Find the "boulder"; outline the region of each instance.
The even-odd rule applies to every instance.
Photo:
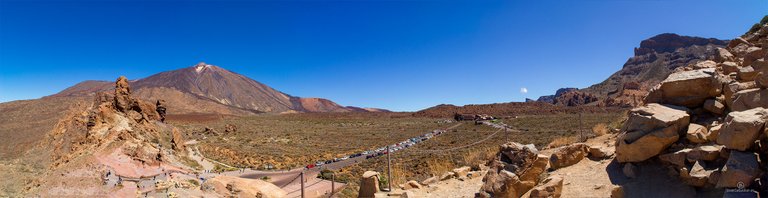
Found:
[[[262,180],[254,179],[248,179],[231,176],[220,175],[212,178],[203,183],[202,188],[207,191],[213,191],[224,197],[263,197],[278,198],[287,197],[287,193],[285,191],[271,183]]]
[[[421,182],[419,182],[423,185],[429,185],[437,183],[439,180],[440,179],[436,176],[434,176],[429,178],[428,178],[424,180]]]
[[[533,164],[528,168],[529,169],[520,175],[520,179],[524,181],[534,181],[538,180],[540,175],[546,170],[549,163],[549,158],[545,155],[538,154],[537,158],[538,159],[533,162]]]
[[[610,157],[614,154],[613,153],[609,153],[607,150],[602,147],[598,146],[589,146],[589,152],[588,156],[594,158],[601,159],[605,159]]]
[[[610,198],[624,198],[624,191],[622,186],[614,186],[611,191],[611,193]]]
[[[739,80],[743,82],[756,80],[755,79],[758,73],[753,67],[749,66],[743,66],[745,67],[740,67],[737,73],[737,76]]]
[[[520,197],[528,191],[535,186],[535,182],[531,182],[521,181],[517,175],[509,171],[505,170],[501,170],[498,174],[493,174],[489,173],[483,180],[485,181],[478,194],[487,195],[483,197],[506,197],[511,198],[516,197]]]
[[[750,186],[751,182],[758,176],[759,172],[759,165],[757,159],[757,155],[751,152],[731,151],[728,160],[723,168],[716,186],[719,188],[735,188],[739,186]]]
[[[759,47],[750,47],[746,49],[743,59],[743,65],[751,65],[754,61],[759,59],[762,58],[764,51]]]
[[[719,62],[732,61],[734,60],[734,55],[727,50],[728,49],[721,48],[717,48],[717,52],[715,54],[715,61]]]
[[[530,191],[529,198],[558,198],[562,195],[563,182],[563,178],[558,176],[549,177],[542,182],[542,184],[534,188]]]
[[[683,182],[691,186],[700,187],[704,187],[709,184],[710,178],[711,177],[719,174],[715,174],[718,170],[716,169],[706,170],[698,161],[694,163],[689,172],[680,175],[686,175],[680,178],[684,181]],[[682,171],[687,171],[686,169]]]
[[[500,145],[499,155],[501,155],[500,159],[492,159],[489,165],[489,169],[483,179],[483,185],[476,196],[481,197],[519,197],[535,186],[537,182],[536,180],[522,180],[519,175],[526,175],[526,179],[532,175],[539,175],[532,173],[527,173],[539,169],[535,167],[540,166],[540,158],[538,154],[538,150],[532,145],[525,145],[513,142]]]
[[[440,181],[444,181],[455,177],[455,173],[453,172],[445,172],[447,173],[443,173],[440,177]]]
[[[763,89],[768,88],[768,61],[764,61],[763,59],[758,59],[760,60],[757,60],[752,63],[752,67],[756,69],[758,73],[755,79],[755,82],[758,87],[763,88]]]
[[[648,97],[646,97],[646,104],[651,103],[661,103],[689,107],[698,107],[702,105],[706,99],[718,96],[722,93],[723,85],[718,80],[713,77],[715,70],[714,68],[709,68],[705,69],[678,72],[670,74],[665,80],[661,82],[660,86],[651,90]]]
[[[721,115],[723,114],[725,109],[725,105],[718,101],[714,99],[709,99],[705,101],[703,108],[708,111],[716,115]]]
[[[623,174],[627,177],[630,178],[636,178],[637,176],[637,167],[631,163],[625,163],[623,168],[622,169]]]
[[[697,124],[691,123],[688,127],[686,134],[686,138],[689,142],[694,143],[704,143],[708,141],[707,137],[708,133],[707,128],[701,125]]]
[[[454,172],[456,177],[462,178],[466,178],[468,173],[471,171],[471,167],[467,166],[462,166],[464,167],[457,168],[452,170],[452,172]]]
[[[574,144],[562,147],[553,153],[549,159],[549,163],[552,169],[556,169],[573,165],[577,163],[587,156],[589,151],[589,147],[586,144],[580,143]]]
[[[156,109],[156,105],[140,100],[134,100],[134,111],[138,111],[142,116],[142,119],[147,121],[154,120],[161,120],[161,116],[159,114]]]
[[[402,186],[405,186],[401,189],[405,190],[414,189],[418,189],[422,188],[421,183],[420,185],[417,181],[411,180],[407,182]]]
[[[754,81],[746,82],[741,82],[733,81],[728,84],[728,85],[724,87],[724,97],[726,105],[730,110],[734,110],[734,105],[735,101],[737,98],[736,94],[741,91],[751,89],[757,88],[756,84]],[[741,111],[742,110],[745,110],[749,108],[746,108],[742,107]],[[743,100],[747,98],[741,98]]]
[[[538,159],[538,151],[533,144],[525,145],[515,142],[512,142],[501,145],[500,151],[501,155],[501,159],[500,163],[504,165],[504,169],[516,174],[517,175],[523,174],[525,170],[532,166],[534,162]]]
[[[693,149],[683,149],[675,152],[659,155],[659,159],[664,162],[675,165],[677,167],[684,167],[686,166],[685,162],[688,154]]]
[[[733,48],[741,44],[750,45],[751,45],[747,40],[741,37],[738,37],[730,41],[727,47],[729,48]]]
[[[361,178],[359,191],[358,193],[358,197],[363,198],[371,198],[375,197],[375,193],[379,192],[379,173],[374,171],[366,171],[362,176]]]
[[[765,123],[765,119],[768,113],[764,108],[755,108],[744,111],[738,111],[730,112],[726,118],[721,130],[720,131],[717,139],[717,143],[725,146],[726,148],[744,151],[752,146],[754,142],[762,131]]]
[[[705,61],[701,61],[695,64],[693,68],[695,69],[699,69],[714,68],[717,66],[717,63],[711,60],[707,60]]]
[[[733,100],[732,104],[729,108],[733,111],[744,111],[750,109],[756,108],[757,107],[768,108],[768,89],[763,89],[756,88],[752,89],[748,89],[739,91],[734,94],[732,98]]]
[[[679,133],[685,129],[689,124],[690,118],[685,109],[680,107],[668,106],[652,103],[645,106],[632,109],[629,113],[629,117],[617,138],[616,149],[616,159],[620,162],[640,162],[655,156],[661,152],[679,139]]]
[[[707,137],[708,140],[711,141],[716,141],[720,131],[722,127],[722,124],[718,124],[711,127],[710,127],[708,136]]]
[[[703,145],[694,148],[687,152],[686,156],[685,156],[687,160],[692,162],[699,161],[713,161],[719,158],[721,154],[721,150],[725,147],[721,145]]]
[[[724,74],[729,74],[740,71],[739,70],[739,66],[738,64],[734,62],[727,61],[720,64],[720,66]]]

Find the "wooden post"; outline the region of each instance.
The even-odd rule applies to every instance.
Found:
[[[301,190],[301,198],[305,198],[304,183],[304,172],[303,170],[300,174]]]
[[[332,197],[333,193],[334,195],[335,187],[335,173],[332,173],[331,188],[330,196],[328,197]]]
[[[582,125],[583,124],[582,121],[582,114],[583,113],[579,112],[579,125],[580,137],[580,141],[583,142],[586,140],[584,133],[584,131]]]

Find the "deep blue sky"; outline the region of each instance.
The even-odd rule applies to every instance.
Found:
[[[556,1],[535,0],[517,1],[290,1],[251,2],[241,1],[217,2],[191,1],[136,2],[120,1],[0,1],[0,101],[38,98],[55,93],[84,80],[113,80],[121,74],[135,80],[160,72],[190,66],[202,61],[240,73],[291,95],[328,98],[343,105],[386,108],[393,110],[416,110],[443,103],[468,104],[517,101],[549,94],[562,87],[585,87],[603,80],[622,66],[642,40],[666,32],[697,36],[730,39],[742,34],[768,12],[768,0],[717,1],[689,0],[658,1],[654,0],[619,1],[614,0]],[[524,86],[529,93],[520,93]]]

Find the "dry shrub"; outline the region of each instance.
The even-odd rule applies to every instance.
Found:
[[[578,142],[578,139],[580,139],[576,136],[567,136],[565,137],[560,137],[556,138],[551,142],[547,145],[547,148],[555,148]]]
[[[603,123],[599,123],[594,126],[593,125],[592,131],[595,135],[600,136],[610,133],[610,130],[607,124]]]
[[[449,160],[446,159],[432,158],[427,161],[427,166],[428,164],[429,171],[432,175],[436,175],[438,176],[446,172],[451,171],[454,167],[453,163]]]
[[[393,164],[392,165],[392,172],[393,188],[399,184],[403,184],[407,182],[407,180],[408,176],[403,164],[399,163],[395,163]]]
[[[484,164],[489,160],[493,158],[498,151],[493,147],[485,147],[483,148],[470,150],[464,155],[463,156],[463,160],[466,164],[474,166],[475,165],[480,164]]]

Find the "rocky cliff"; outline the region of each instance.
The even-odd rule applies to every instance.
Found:
[[[635,55],[629,58],[622,68],[602,82],[583,89],[560,89],[556,95],[542,97],[538,101],[554,103],[560,100],[558,104],[576,106],[587,104],[605,106],[619,106],[628,107],[640,105],[643,98],[651,87],[660,82],[677,69],[713,57],[717,52],[717,47],[725,47],[728,41],[711,38],[704,38],[685,36],[668,33],[663,33],[640,42],[640,46],[634,49]],[[578,93],[564,94],[568,92],[576,92]]]

